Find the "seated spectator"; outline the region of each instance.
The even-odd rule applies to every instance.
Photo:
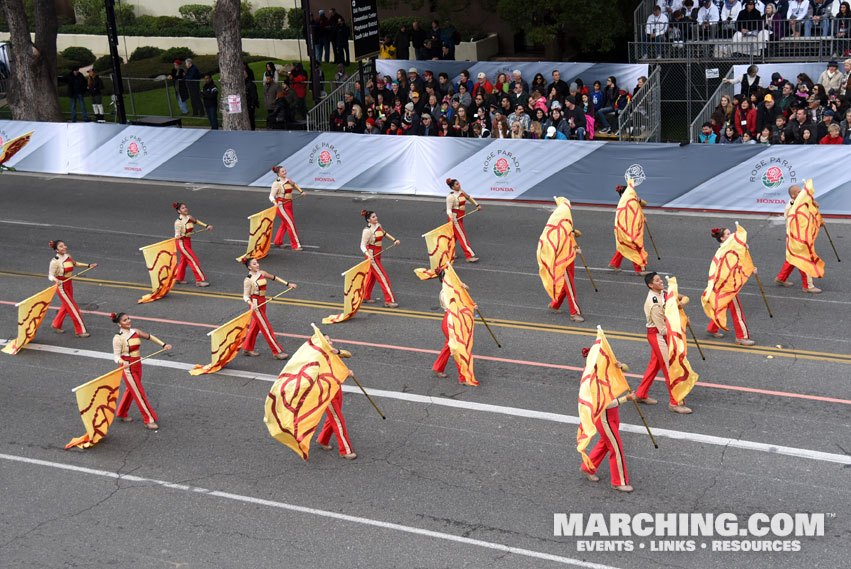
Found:
[[[529,97],[527,104],[528,108],[532,111],[536,109],[542,109],[545,113],[548,112],[547,100],[543,97],[541,92],[535,89],[534,88]]]
[[[531,119],[529,115],[525,113],[525,106],[520,104],[515,106],[515,112],[507,117],[509,127],[515,122],[521,122],[521,123],[525,132],[531,122]]]
[[[491,130],[493,138],[498,138],[502,139],[509,138],[510,132],[506,116],[500,111],[498,111],[495,116],[492,129]]]
[[[802,22],[805,22],[807,18],[809,9],[809,0],[790,0],[786,17],[788,21],[789,33],[792,37],[798,38],[801,34],[803,25]]]
[[[750,39],[756,39],[763,27],[763,15],[756,8],[756,4],[755,0],[746,0],[744,9],[740,10],[736,19],[737,32],[734,36],[734,41],[744,41]]]
[[[720,15],[718,7],[714,4],[712,0],[701,0],[701,6],[697,13],[696,19],[698,39],[703,40],[710,40],[716,37],[718,24],[720,20]]]
[[[639,90],[643,87],[647,80],[647,77],[643,76],[640,76],[637,80],[636,86],[634,88],[633,93],[633,97],[637,94]]]
[[[817,124],[821,121],[826,110],[817,95],[813,94],[807,99],[806,103],[808,110],[808,115],[813,124]]]
[[[542,127],[542,123],[538,121],[533,121],[530,126],[528,139],[539,140],[544,138]]]
[[[556,128],[550,125],[547,129],[546,136],[543,138],[553,140],[551,139],[560,140],[567,140],[567,136],[563,132],[556,130]]]
[[[330,120],[330,130],[333,132],[344,132],[346,125],[346,119],[347,115],[345,102],[341,100],[337,104],[337,109],[332,114]]]
[[[715,120],[715,122],[719,127],[729,122],[731,123],[733,119],[733,113],[735,112],[735,108],[731,101],[730,97],[726,95],[722,95],[719,104],[716,108],[712,116]]]
[[[772,128],[769,126],[765,126],[760,132],[759,136],[757,138],[757,143],[763,145],[770,145],[772,142]]]
[[[768,92],[775,96],[779,96],[786,81],[779,72],[774,72],[771,77],[771,81],[768,87]]]
[[[443,116],[439,119],[438,132],[437,136],[442,137],[453,137],[457,135],[454,129],[450,124],[448,119]]]
[[[480,123],[476,122],[472,124],[472,131],[471,138],[489,138],[489,132],[484,129]]]
[[[529,97],[526,91],[524,91],[521,83],[519,82],[514,83],[510,96],[510,99],[512,107],[516,107],[518,105],[526,106],[528,102]]]
[[[595,116],[598,109],[602,108],[603,98],[602,86],[600,81],[594,81],[593,85],[593,89],[590,95],[592,101],[594,105],[594,110]]]
[[[602,107],[597,111],[596,118],[603,128],[598,130],[602,134],[607,134],[612,132],[611,127],[606,117],[607,113],[611,112],[617,115],[616,103],[619,96],[619,89],[614,76],[607,77],[607,84],[603,92],[603,98]]]
[[[524,127],[520,121],[515,121],[510,125],[511,130],[510,139],[522,139],[526,138],[525,131]]]
[[[739,14],[742,9],[742,3],[738,0],[723,0],[720,4],[720,12],[719,16],[720,24],[720,35],[725,38],[731,38],[737,30],[737,19]]]
[[[763,99],[763,102],[758,105],[757,109],[756,130],[761,131],[766,126],[772,127],[774,124],[776,116],[782,113],[775,102],[772,94],[766,94]]]
[[[548,118],[548,114],[544,110],[540,108],[536,108],[532,114],[532,122],[540,122],[543,124]],[[530,128],[531,130],[531,125]]]
[[[785,138],[786,120],[785,115],[781,114],[776,117],[775,122],[775,126],[772,132],[771,144],[785,144]]]
[[[742,144],[756,144],[756,140],[752,137],[751,133],[746,131],[743,135],[742,138]]]
[[[592,101],[589,94],[586,93],[581,95],[581,108],[585,114],[593,117],[595,113],[595,109]]]
[[[570,133],[570,127],[562,112],[561,106],[554,106],[550,113],[550,117],[546,122],[542,124],[542,130],[548,130],[551,126],[564,135],[564,138],[567,139]]]
[[[841,131],[841,135],[844,139],[848,133],[851,132],[851,107],[845,112],[845,119],[841,121],[840,125]]]
[[[457,95],[462,106],[465,107],[469,107],[472,103],[472,94],[468,91],[465,83],[459,84],[459,89]]]
[[[820,0],[810,0],[807,15],[805,26],[805,35],[810,38],[813,33],[814,28],[817,36],[828,37],[829,31],[832,1]]]
[[[812,122],[809,118],[807,111],[803,108],[797,108],[793,119],[789,121],[785,129],[785,144],[799,144],[803,143],[803,131],[805,127],[808,128],[812,127]]]
[[[499,73],[497,77],[497,81],[494,85],[494,92],[498,95],[504,94],[508,94],[509,90],[509,84],[506,73]]]
[[[642,45],[642,54],[641,59],[648,59],[648,44],[653,44],[653,52],[650,56],[658,59],[662,59],[662,49],[661,47],[668,29],[668,20],[667,15],[663,14],[660,5],[655,5],[651,14],[648,18],[645,27],[645,33],[644,42]]]
[[[558,100],[563,101],[564,96],[568,95],[568,84],[561,79],[560,71],[556,70],[552,70],[552,77],[553,81],[547,87],[546,92],[549,94],[554,88],[556,91]]]
[[[822,85],[826,91],[830,91],[832,89],[837,92],[841,91],[843,77],[843,73],[839,72],[838,65],[836,61],[831,60],[828,64],[826,70],[822,72],[819,78],[818,83]]]
[[[531,84],[529,88],[531,92],[537,90],[542,94],[547,93],[547,85],[545,79],[541,73],[536,73]]]
[[[415,134],[419,136],[437,136],[437,127],[435,127],[432,115],[426,112],[427,113],[422,113],[420,123],[415,132],[411,132],[415,129],[411,129],[410,134]]]
[[[403,135],[404,131],[401,130],[397,121],[391,120],[388,128],[385,134],[390,135]]]
[[[740,143],[742,142],[738,133],[731,123],[722,130],[721,138],[718,141],[719,144],[723,144]]]
[[[816,132],[815,134],[819,141],[828,134],[829,127],[834,124],[835,115],[832,110],[826,110],[823,115],[822,120],[816,124]]]
[[[585,114],[578,106],[574,98],[568,95],[565,99],[565,112],[566,118],[570,127],[570,134],[569,138],[574,138],[577,140],[585,140],[587,131],[587,124]]]
[[[699,142],[702,144],[712,144],[716,143],[717,139],[717,135],[712,131],[712,125],[708,122],[703,123],[701,132],[699,136]]]
[[[809,125],[804,127],[801,131],[801,135],[799,144],[818,144],[819,141],[816,137],[813,126]]]
[[[470,121],[465,107],[462,106],[457,109],[457,112],[451,122],[452,126],[455,130],[456,136],[463,137],[468,137],[470,132]]]
[[[512,80],[509,86],[509,91],[512,92],[514,91],[514,85],[519,83],[522,87],[522,91],[528,94],[529,90],[529,86],[527,82],[522,78],[522,74],[520,70],[514,70],[512,73]]]
[[[668,39],[674,47],[682,48],[688,36],[691,25],[691,22],[685,18],[685,11],[681,9],[673,12],[670,18],[668,32]]]
[[[474,86],[472,92],[474,93],[478,92],[479,88],[483,88],[486,94],[490,95],[494,91],[494,86],[488,81],[485,72],[479,72],[477,76],[477,82]]]
[[[468,93],[472,93],[474,85],[470,77],[470,72],[466,69],[459,72],[459,79],[458,83],[454,84],[453,86],[457,94],[459,92],[459,86],[463,84],[466,88]]]
[[[826,144],[838,144],[840,145],[844,143],[843,139],[840,132],[840,126],[837,124],[831,124],[828,129],[828,134],[824,136],[819,140],[819,144],[825,145]]]
[[[739,107],[734,114],[734,119],[733,123],[740,136],[743,136],[745,132],[749,132],[752,138],[754,137],[756,130],[756,111],[751,105],[749,99],[743,99]]]

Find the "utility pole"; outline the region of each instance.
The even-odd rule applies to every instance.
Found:
[[[116,119],[118,123],[123,124],[127,123],[123,95],[123,82],[121,74],[121,61],[118,51],[118,34],[115,17],[115,0],[105,0],[106,28],[112,65],[113,85],[113,92],[115,97],[116,113]]]

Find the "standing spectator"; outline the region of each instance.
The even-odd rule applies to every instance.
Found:
[[[173,62],[174,66],[171,72],[168,76],[168,79],[173,81],[174,88],[178,106],[182,114],[188,114],[188,109],[187,102],[189,99],[189,94],[185,79],[186,73],[181,60],[178,59]]]
[[[393,46],[389,35],[379,42],[379,59],[397,59],[397,49]]]
[[[570,138],[576,138],[576,140],[585,140],[587,125],[585,114],[583,110],[578,106],[575,99],[571,96],[565,97],[565,112],[570,128]]]
[[[272,62],[267,62],[265,68],[264,75],[269,74],[273,77],[273,82],[277,84],[279,81],[279,74],[276,65]]]
[[[273,114],[275,113],[276,101],[278,95],[281,91],[281,89],[277,82],[274,81],[271,72],[267,71],[264,75],[264,83],[263,87],[264,91],[264,106],[267,112],[267,128],[269,128],[269,123]]]
[[[102,100],[102,91],[104,86],[101,78],[95,73],[93,69],[89,69],[88,74],[87,89],[92,101],[93,111],[95,118],[98,123],[105,123],[104,118]]]
[[[664,41],[668,26],[668,20],[667,16],[663,14],[660,6],[656,5],[653,9],[651,14],[648,18],[645,28],[645,34],[644,43],[642,47],[642,59],[647,59],[648,55],[648,43],[654,44],[655,55],[656,59],[661,59],[661,46]]]
[[[844,143],[842,138],[840,134],[840,128],[838,124],[831,124],[828,128],[828,134],[823,137],[819,140],[819,144],[825,145],[828,144],[836,144],[840,145]]]
[[[451,53],[448,46],[445,43],[441,48],[441,53],[438,59],[446,61],[453,61],[454,57]]]
[[[547,84],[542,74],[540,73],[536,73],[530,86],[530,92],[537,89],[542,95],[548,93],[547,88]],[[581,81],[579,78],[577,81]]]
[[[246,95],[246,106],[248,111],[250,127],[252,131],[256,130],[256,122],[255,117],[256,109],[259,108],[259,97],[256,85],[249,74],[247,70],[244,70],[244,79]]]
[[[411,35],[404,22],[403,22],[396,34],[393,44],[396,48],[397,52],[397,58],[406,60],[411,58],[410,57],[409,47],[411,42]]]
[[[607,134],[613,132],[606,116],[607,113],[612,112],[617,115],[616,103],[619,95],[619,89],[614,76],[607,77],[607,84],[603,92],[603,98],[602,107],[596,112],[596,117],[604,127],[598,131],[602,134]]]
[[[744,98],[739,107],[735,112],[733,122],[737,132],[741,136],[746,132],[750,133],[753,138],[755,136],[756,128],[756,110],[752,107],[749,99]]]
[[[789,27],[789,33],[796,38],[800,37],[802,24],[800,23],[807,20],[809,9],[809,0],[790,0],[786,17]]]
[[[834,32],[836,39],[836,53],[841,54],[847,54],[851,45],[849,39],[851,36],[851,6],[848,1],[843,1],[839,6],[839,10],[835,16],[834,25]],[[846,66],[846,75],[849,72]],[[840,0],[833,0],[835,2]]]
[[[350,28],[343,18],[338,16],[336,26],[331,32],[334,34],[333,39],[335,63],[349,65],[350,61],[349,46]],[[395,57],[395,47],[394,49],[394,59]]]
[[[201,95],[208,119],[212,130],[217,130],[218,128],[217,114],[218,106],[218,90],[212,79],[212,77],[209,73],[204,75],[204,84]]]
[[[833,0],[811,0],[808,10],[805,26],[805,35],[809,38],[812,34],[812,29],[815,27],[817,31],[816,35],[826,37],[829,35],[829,30],[831,11],[831,5]]]
[[[424,43],[427,38],[427,34],[425,30],[421,28],[418,21],[414,20],[412,24],[411,37],[411,42],[415,52],[415,56],[417,60],[422,60],[426,59],[424,49]]]
[[[324,10],[319,10],[320,18],[320,27],[321,47],[320,58],[316,59],[320,62],[322,54],[324,54],[324,60],[326,63],[330,62],[331,48],[334,35],[335,25],[336,21],[332,21],[332,16],[337,16],[335,11],[333,8],[328,11],[327,17]]]
[[[71,111],[71,122],[76,122],[77,108],[79,105],[82,115],[82,121],[88,121],[88,116],[84,100],[84,96],[88,88],[86,78],[79,72],[79,68],[74,66],[71,73],[67,78],[68,86],[68,95],[70,99]]]
[[[337,64],[337,70],[334,77],[334,87],[335,89],[349,78],[349,74],[347,73],[344,64]]]
[[[757,108],[757,113],[756,128],[757,132],[761,132],[763,128],[767,126],[770,128],[775,124],[776,116],[781,113],[774,100],[773,94],[766,94],[762,102]]]
[[[200,93],[200,82],[202,78],[200,71],[191,58],[185,60],[186,73],[185,78],[193,112],[193,116],[204,116],[204,106],[201,100]]]
[[[460,40],[460,35],[450,21],[449,18],[445,18],[444,26],[441,30],[441,43],[449,48],[449,55],[453,61],[455,58],[455,47]]]
[[[303,67],[301,62],[294,62],[289,73],[290,83],[290,87],[294,92],[297,99],[297,110],[302,116],[306,116],[307,112],[306,106],[307,84],[307,75]]]
[[[759,68],[755,65],[750,65],[747,69],[746,73],[741,76],[743,77],[730,80],[724,77],[721,82],[728,83],[733,85],[741,83],[741,94],[744,99],[749,99],[751,95],[759,90],[760,77],[758,75]]]
[[[705,122],[702,126],[702,130],[699,136],[699,142],[702,144],[715,144],[717,141],[717,135],[713,131],[711,123]]]
[[[838,63],[832,59],[828,64],[826,70],[822,72],[818,79],[818,83],[825,87],[825,91],[829,92],[832,88],[837,93],[841,91],[843,75],[838,69]]]
[[[429,35],[432,44],[432,48],[439,53],[443,45],[442,37],[442,33],[437,19],[433,19],[431,26],[431,29]]]

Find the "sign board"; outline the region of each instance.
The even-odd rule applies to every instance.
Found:
[[[352,36],[354,44],[354,60],[360,60],[366,59],[379,54],[379,26],[377,8],[377,0],[352,0],[351,19]]]
[[[707,68],[705,71],[705,75],[706,79],[716,79],[720,77],[719,69],[717,68]]]
[[[227,95],[227,113],[242,113],[241,97],[238,95]]]

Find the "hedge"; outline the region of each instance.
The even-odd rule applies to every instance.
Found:
[[[173,47],[160,53],[160,61],[173,64],[174,61],[178,59],[183,60],[195,57],[194,51],[187,47]]]
[[[183,21],[178,18],[160,17],[177,20],[180,24],[167,26],[156,23],[147,24],[143,18],[151,18],[147,16],[139,16],[134,25],[121,28],[120,33],[127,36],[172,37],[216,37],[213,28],[200,26]],[[286,29],[274,31],[268,31],[256,29],[242,29],[242,38],[277,39],[298,39],[303,38],[302,29]],[[105,35],[106,31],[104,26],[67,25],[59,27],[59,34],[76,34]]]
[[[179,6],[179,12],[182,18],[189,21],[202,26],[211,26],[211,16],[213,8],[211,5],[191,4]]]
[[[266,31],[275,31],[284,29],[287,21],[287,9],[279,7],[265,7],[257,10],[254,15],[255,21],[255,28]]]
[[[164,50],[160,48],[152,46],[140,46],[133,51],[129,57],[129,61],[132,62],[157,56],[163,53]]]
[[[96,58],[92,51],[84,47],[68,47],[59,54],[63,57],[73,62],[80,67],[84,67],[93,63],[96,59]]]

